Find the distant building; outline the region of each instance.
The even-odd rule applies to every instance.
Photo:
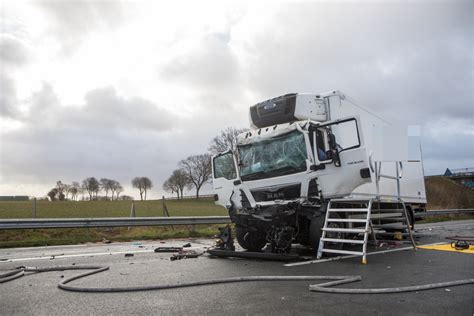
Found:
[[[444,174],[444,176],[448,177],[453,180],[470,188],[474,189],[474,168],[463,168],[451,169],[447,168]]]
[[[0,196],[0,201],[27,201],[29,200],[29,196]]]

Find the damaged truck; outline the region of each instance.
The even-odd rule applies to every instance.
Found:
[[[367,242],[367,234],[373,230],[389,232],[397,228],[396,223],[404,220],[408,227],[414,227],[415,212],[425,211],[426,199],[421,154],[417,138],[405,130],[401,132],[387,132],[392,125],[367,108],[358,105],[338,90],[319,94],[296,93],[284,95],[250,106],[250,130],[237,136],[237,146],[212,157],[212,168],[214,196],[216,203],[226,207],[235,226],[236,238],[241,247],[249,251],[261,251],[268,243],[273,253],[288,253],[292,244],[297,243],[311,247],[315,250],[340,253],[360,253],[341,250],[348,244]]]

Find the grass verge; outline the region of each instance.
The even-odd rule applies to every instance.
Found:
[[[64,245],[79,244],[93,242],[101,242],[104,240],[116,241],[120,242],[138,240],[150,240],[179,238],[198,237],[211,237],[217,234],[218,228],[225,225],[208,225],[184,226],[172,227],[132,227],[129,229],[125,227],[115,228],[78,228],[56,229],[9,230],[0,231],[0,248],[24,247],[41,246]]]

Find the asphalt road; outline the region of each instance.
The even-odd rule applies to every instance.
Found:
[[[37,315],[66,314],[283,314],[365,314],[414,315],[420,314],[441,315],[474,315],[474,286],[470,285],[417,292],[396,294],[362,295],[329,294],[310,292],[307,287],[317,281],[237,283],[158,291],[102,294],[65,292],[56,287],[61,278],[78,274],[72,270],[29,275],[7,283],[0,284],[0,314],[33,314]],[[160,246],[179,246],[190,241],[196,250],[203,250],[213,244],[213,240],[176,240],[163,243],[159,241],[9,249],[0,249],[0,271],[20,266],[49,266],[79,264],[109,265],[111,270],[75,281],[73,285],[93,287],[135,286],[157,284],[164,284],[236,276],[267,275],[362,275],[363,281],[341,287],[364,288],[406,286],[463,279],[474,278],[474,255],[430,250],[404,251],[368,256],[369,265],[362,265],[359,258],[290,267],[285,267],[282,263],[239,259],[212,259],[206,256],[193,259],[169,261],[170,254],[153,252],[154,248]],[[448,235],[474,235],[474,220],[418,225],[418,243],[423,244],[442,241]],[[124,253],[133,253],[134,257],[125,257]]]

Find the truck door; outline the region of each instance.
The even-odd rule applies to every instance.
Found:
[[[315,147],[315,157],[319,162],[316,164],[325,165],[317,167],[320,187],[324,198],[341,197],[350,195],[354,189],[363,184],[371,181],[368,166],[368,160],[364,144],[360,121],[358,117],[351,117],[319,125],[317,129],[324,134],[324,144],[318,143]],[[326,153],[325,157],[321,157],[321,148],[325,149]]]
[[[216,195],[216,204],[226,207],[229,202],[232,192],[234,188],[234,181],[240,180],[239,179],[236,166],[236,161],[234,155],[232,151],[228,151],[221,154],[217,155],[212,158],[213,189]]]

